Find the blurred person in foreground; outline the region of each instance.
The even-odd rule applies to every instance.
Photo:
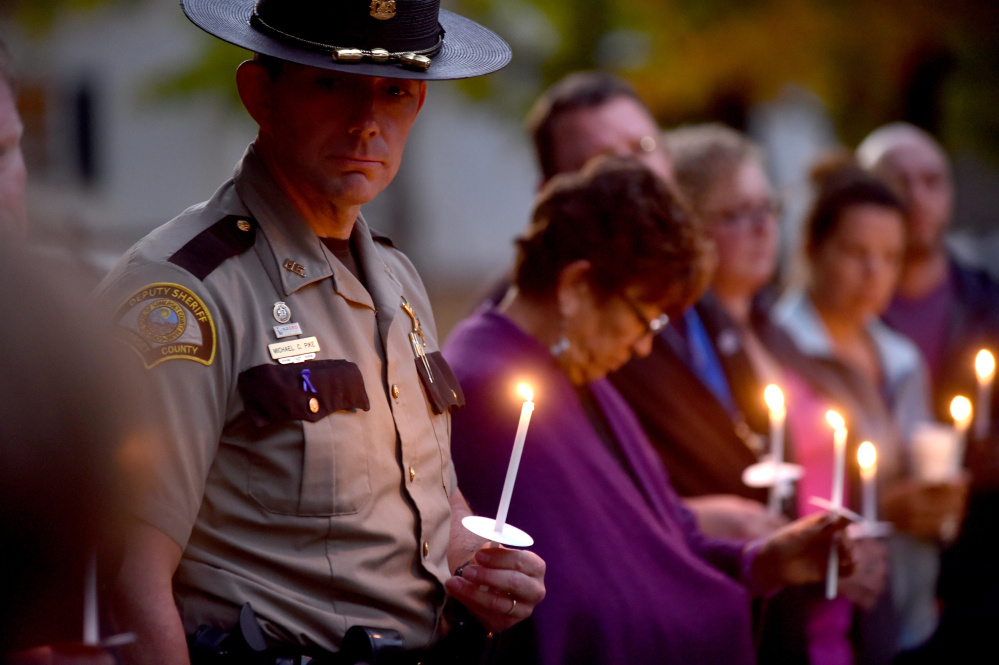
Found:
[[[535,404],[507,520],[535,537],[535,549],[548,563],[547,596],[530,620],[510,631],[505,642],[507,662],[555,664],[618,663],[687,663],[735,665],[754,662],[750,595],[823,578],[830,546],[843,548],[845,568],[852,565],[846,542],[839,539],[843,519],[816,515],[754,542],[706,538],[673,490],[668,476],[633,413],[605,377],[633,356],[647,355],[666,317],[683,311],[703,288],[710,273],[711,250],[699,228],[670,193],[664,181],[633,158],[602,157],[588,164],[581,172],[555,176],[541,191],[527,233],[519,240],[513,288],[497,307],[483,310],[457,326],[443,349],[467,395],[467,406],[453,416],[454,461],[470,503],[479,514],[496,514],[520,406],[512,391],[522,381],[533,387]]]
[[[13,60],[1,37],[0,40],[0,238],[23,238],[26,233],[27,225],[26,183],[27,175],[21,147],[21,139],[23,132],[23,125],[17,109],[18,79]]]
[[[963,264],[946,248],[945,237],[954,215],[954,188],[952,166],[945,151],[932,135],[910,124],[897,122],[875,129],[857,148],[856,155],[861,164],[893,186],[905,202],[908,237],[898,289],[883,318],[891,326],[914,340],[929,364],[933,393],[933,407],[938,420],[949,421],[949,403],[955,395],[975,395],[974,357],[982,347],[999,354],[999,283],[985,271]],[[940,630],[922,656],[928,663],[950,654],[973,659],[993,648],[989,632],[999,619],[999,572],[993,557],[999,546],[999,462],[995,454],[994,416],[986,440],[974,440],[968,450],[967,466],[973,478],[966,518],[957,541],[944,553],[939,593],[944,604]],[[992,391],[991,413],[999,413],[999,391]],[[971,428],[972,437],[977,437],[977,427]]]
[[[708,292],[700,301],[701,310],[722,346],[734,399],[756,414],[762,404],[765,386],[775,383],[782,391],[787,411],[784,457],[804,466],[805,475],[796,485],[796,501],[782,506],[788,515],[806,515],[821,510],[807,501],[812,495],[828,496],[832,477],[833,434],[823,418],[828,408],[842,409],[850,403],[849,390],[821,363],[799,351],[790,337],[769,319],[774,297],[769,288],[777,269],[779,235],[778,224],[779,205],[767,176],[762,149],[741,133],[717,123],[682,127],[666,134],[678,187],[712,240],[719,258]],[[850,663],[855,657],[851,639],[853,606],[870,610],[884,587],[886,552],[883,544],[868,538],[856,542],[857,573],[840,581],[841,598],[825,603],[820,586],[790,590],[766,602],[760,653],[760,662],[801,663]],[[624,386],[622,391],[634,391],[634,386]]]
[[[111,577],[118,556],[119,512],[152,464],[144,450],[157,428],[138,419],[150,413],[126,368],[116,361],[107,335],[96,327],[94,317],[76,283],[66,277],[66,267],[33,255],[26,256],[6,240],[0,243],[0,303],[6,312],[19,312],[0,321],[0,561],[0,662],[16,665],[110,665],[114,659],[102,648],[102,617],[108,597],[103,582]]]
[[[903,204],[887,185],[852,164],[831,163],[817,170],[819,192],[807,218],[804,249],[808,267],[808,282],[804,290],[787,292],[775,310],[775,320],[792,336],[801,351],[825,361],[851,389],[855,397],[846,417],[855,440],[871,440],[877,447],[880,515],[895,525],[896,535],[891,538],[890,582],[894,611],[881,615],[887,623],[880,633],[897,630],[894,650],[910,650],[928,639],[937,625],[935,587],[938,574],[941,539],[952,538],[963,513],[968,483],[962,477],[949,482],[927,482],[917,477],[911,443],[918,428],[931,419],[926,369],[917,347],[905,337],[887,327],[879,318],[893,295],[901,269],[906,235]],[[854,464],[855,454],[847,457]]]
[[[654,338],[650,358],[636,360],[611,378],[635,410],[672,477],[674,487],[697,516],[701,528],[711,535],[734,537],[756,537],[770,532],[782,522],[765,512],[765,492],[745,486],[741,480],[742,470],[757,460],[759,438],[754,432],[764,431],[766,421],[761,404],[753,402],[751,427],[738,409],[727,409],[701,378],[701,370],[689,362],[696,354],[712,378],[725,383],[723,370],[727,356],[719,360],[697,312],[687,310]],[[630,84],[605,72],[576,72],[556,83],[540,97],[528,115],[527,126],[534,143],[543,183],[558,174],[579,170],[587,160],[599,155],[634,155],[668,183],[673,181],[672,159],[653,117]],[[702,334],[695,340],[706,344],[694,355],[679,331],[691,326]],[[741,351],[735,361],[747,363]]]
[[[390,183],[400,167],[406,140],[427,95],[427,81],[485,75],[506,65],[510,48],[492,32],[427,0],[323,3],[303,0],[185,0],[181,7],[197,27],[258,54],[234,72],[241,101],[259,129],[232,176],[208,202],[192,207],[133,246],[101,286],[99,296],[132,358],[146,369],[144,385],[167,414],[165,457],[144,500],[130,506],[133,522],[119,578],[117,611],[124,627],[139,634],[129,661],[174,665],[196,662],[289,662],[335,663],[477,659],[493,635],[524,619],[544,596],[544,562],[531,552],[490,547],[459,525],[468,508],[457,486],[450,455],[450,409],[462,403],[461,389],[439,354],[428,296],[411,262],[383,236],[371,231],[359,211]],[[452,572],[475,555],[462,580]]]
[[[17,75],[11,55],[0,38],[0,285],[0,303],[5,311],[18,314],[0,322],[0,558],[4,563],[0,592],[0,662],[12,665],[103,665],[115,662],[101,636],[107,601],[105,581],[113,575],[119,552],[120,508],[142,484],[153,462],[144,450],[158,430],[154,424],[139,422],[138,413],[150,414],[127,369],[116,360],[104,330],[96,326],[74,261],[43,256],[24,243],[27,235],[26,172],[20,145],[23,128],[16,106]]]

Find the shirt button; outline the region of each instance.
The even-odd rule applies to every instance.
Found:
[[[312,413],[317,413],[319,409],[319,403],[317,399],[313,397],[309,401],[309,408]]]
[[[391,393],[393,397],[394,398],[398,398],[400,394],[400,389],[398,385],[399,384],[393,384],[391,388]]]
[[[410,466],[409,469],[409,474],[410,480],[411,482],[415,480],[416,475],[416,471],[414,467]]]
[[[423,544],[423,553],[424,557],[428,557],[429,556],[430,548],[429,544],[426,540]]]

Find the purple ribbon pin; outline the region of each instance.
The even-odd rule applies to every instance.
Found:
[[[301,373],[303,384],[303,391],[309,392],[316,393],[318,392],[311,382],[310,378],[311,376],[311,370],[307,369],[303,369]]]

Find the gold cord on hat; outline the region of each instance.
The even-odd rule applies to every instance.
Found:
[[[334,62],[341,63],[348,63],[359,62],[367,58],[376,63],[399,62],[403,67],[426,72],[432,64],[431,58],[441,51],[443,40],[443,34],[439,35],[436,44],[430,48],[412,51],[392,52],[381,48],[365,49],[336,46],[308,40],[287,33],[269,24],[254,10],[251,20],[269,32],[312,49],[324,51],[330,53]]]

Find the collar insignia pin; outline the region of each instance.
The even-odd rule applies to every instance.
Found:
[[[283,268],[299,276],[304,278],[306,276],[306,272],[305,267],[298,263],[288,258],[283,265]]]
[[[393,18],[396,13],[396,4],[395,0],[371,0],[370,7],[370,16],[379,20],[387,20]]]

